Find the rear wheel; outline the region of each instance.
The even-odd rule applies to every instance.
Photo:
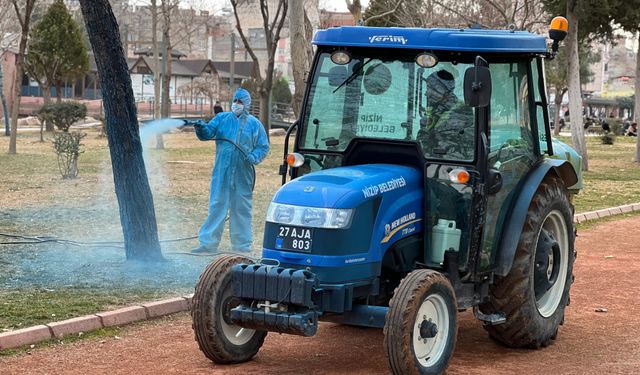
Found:
[[[391,368],[394,374],[440,374],[446,369],[455,347],[457,332],[457,308],[454,290],[447,278],[438,272],[431,270],[421,269],[409,273],[401,282],[391,299],[384,329],[384,348]]]
[[[531,203],[511,271],[507,276],[497,279],[490,291],[490,301],[482,306],[484,313],[505,312],[507,320],[504,324],[493,326],[485,326],[492,338],[505,345],[512,347],[528,347],[537,348],[549,345],[556,337],[559,325],[564,321],[564,311],[569,299],[569,292],[573,279],[572,269],[575,256],[574,249],[573,210],[568,198],[568,193],[562,181],[556,178],[549,178],[542,182]]]
[[[233,324],[229,319],[230,310],[238,305],[240,301],[231,295],[231,279],[230,270],[232,266],[242,263],[252,263],[249,259],[237,256],[223,256],[211,263],[202,274],[196,286],[193,298],[192,315],[195,337],[201,351],[212,361],[220,364],[239,363],[250,360],[259,351],[268,332],[246,329]]]

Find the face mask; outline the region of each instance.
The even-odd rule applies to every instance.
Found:
[[[244,109],[244,105],[243,104],[233,103],[231,107],[231,111],[236,115],[240,115],[242,113]]]

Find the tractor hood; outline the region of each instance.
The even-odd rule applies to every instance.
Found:
[[[367,164],[329,169],[311,173],[293,180],[281,187],[272,200],[277,203],[301,206],[328,208],[355,208],[366,201],[389,195],[400,197],[411,191],[422,189],[421,173],[414,168],[405,166],[386,164]]]

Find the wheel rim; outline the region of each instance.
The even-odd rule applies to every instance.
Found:
[[[542,270],[534,274],[534,286],[544,281],[551,285],[548,289],[536,297],[536,305],[539,313],[546,318],[554,314],[562,299],[567,276],[569,253],[569,237],[565,220],[561,212],[557,210],[554,210],[547,215],[544,221],[536,243],[540,241],[542,231],[546,231],[543,235],[547,234],[553,238],[555,242],[554,247],[548,252],[548,256],[541,257],[546,260],[546,264],[536,264],[536,266],[542,266]],[[540,260],[540,254],[536,253],[536,261]],[[539,280],[540,277],[548,279],[546,280]]]
[[[439,361],[445,350],[448,338],[450,321],[447,306],[444,298],[436,294],[431,294],[422,303],[416,316],[413,333],[413,350],[420,364],[424,367],[428,367],[432,366]]]
[[[229,316],[230,310],[238,305],[238,301],[231,296],[231,289],[227,288],[222,298],[222,306],[220,307],[218,320],[222,329],[224,336],[231,344],[239,346],[243,345],[249,342],[255,334],[255,330],[248,329],[232,324],[227,323]]]

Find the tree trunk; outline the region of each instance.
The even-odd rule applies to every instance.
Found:
[[[61,103],[62,99],[62,82],[58,81],[55,83],[56,91],[56,103]]]
[[[51,103],[51,91],[50,93],[51,88],[50,84],[48,84],[42,86],[43,100],[43,105],[46,105]],[[54,126],[52,122],[50,121],[44,121],[46,122],[45,127],[46,131],[50,132],[54,131]]]
[[[172,64],[171,59],[172,50],[169,44],[168,34],[167,37],[167,47],[163,52],[163,64],[165,64],[165,68],[164,73],[162,79],[162,95],[161,118],[167,118],[171,117],[171,101],[170,94],[171,68]],[[157,134],[156,139],[156,149],[164,149],[164,145],[163,138],[162,134]]]
[[[9,147],[8,154],[16,154],[17,150],[17,129],[21,96],[22,78],[23,72],[24,54],[24,53],[19,53],[16,59],[16,65],[15,72],[16,74],[14,86],[14,98],[11,113],[11,127]],[[22,42],[20,48],[22,49]]]
[[[347,7],[349,11],[352,15],[354,19],[356,25],[358,25],[362,19],[362,6],[360,0],[352,0],[354,1],[345,0]]]
[[[304,21],[305,25],[305,38],[307,42],[305,46],[306,50],[307,58],[307,69],[310,69],[311,62],[313,61],[314,55],[313,45],[309,42],[313,39],[314,30],[310,20],[306,11],[304,12],[305,19]],[[317,11],[317,6],[316,9]]]
[[[30,20],[34,4],[34,0],[26,1],[24,16],[21,29],[21,37],[19,45],[19,52],[16,59],[14,87],[14,100],[12,101],[11,128],[9,147],[8,154],[16,154],[17,150],[17,129],[21,97],[22,80],[24,72],[24,61],[27,44]]]
[[[270,97],[269,91],[262,88],[259,90],[260,94],[260,120],[264,126],[267,137],[269,137],[270,123],[269,115]]]
[[[261,98],[260,109],[260,117],[266,132],[268,139],[269,137],[271,106],[271,95],[273,88],[273,81],[275,61],[275,53],[279,39],[274,38],[273,45],[270,49],[268,56],[268,61],[266,73],[266,77],[262,82],[260,86],[260,94]]]
[[[40,122],[40,142],[44,142],[43,134],[44,132],[44,120],[43,120],[41,121]]]
[[[306,55],[306,45],[308,44],[306,40],[304,5],[302,1],[291,1],[289,10],[291,53],[295,91],[292,106],[295,114],[299,119],[300,115],[300,111],[305,89],[304,74],[308,69],[308,65]]]
[[[154,118],[159,119],[161,116],[160,108],[161,94],[161,84],[159,54],[159,49],[157,37],[158,21],[158,15],[157,0],[151,0],[152,24],[152,34],[153,56],[154,91]]]
[[[569,101],[572,142],[574,148],[582,157],[583,172],[588,170],[588,156],[582,118],[582,101],[580,81],[580,76],[578,46],[578,34],[579,20],[574,10],[575,1],[567,1],[567,17],[569,25],[567,46],[569,49],[569,65],[568,69],[569,81]]]
[[[555,91],[556,92],[554,100],[555,105],[554,122],[554,136],[558,136],[560,133],[560,112],[562,101],[564,94],[564,92],[562,88],[558,86],[556,86]]]
[[[78,155],[74,154],[71,159],[71,162],[69,168],[69,173],[67,177],[67,178],[72,179],[73,179],[77,178],[78,174],[78,169],[77,165],[78,159]]]
[[[0,99],[2,107],[4,119],[5,129],[5,136],[10,136],[10,123],[8,107],[5,95],[4,94],[4,77],[2,67],[2,61],[0,61]]]
[[[170,86],[171,76],[171,69],[172,63],[171,59],[172,51],[169,30],[169,25],[170,19],[168,14],[169,10],[165,7],[163,7],[164,16],[163,35],[163,49],[162,53],[163,57],[162,82],[161,116],[163,118],[169,118],[171,114]],[[156,137],[156,149],[164,149],[163,135],[159,134]]]
[[[153,200],[142,155],[142,148],[138,128],[137,112],[130,77],[117,23],[108,0],[80,0],[81,7],[90,41],[94,52],[98,71],[101,82],[108,141],[111,157],[115,188],[120,210],[120,218],[123,230],[126,258],[130,260],[158,260],[162,258],[158,236]]]
[[[640,77],[640,43],[639,43],[637,52],[636,57],[636,68],[635,76],[636,78],[635,85],[634,118],[635,123],[640,123],[640,79],[637,77]],[[638,136],[636,140],[637,144],[636,145],[636,162],[640,164],[640,136]]]
[[[156,148],[159,149],[164,149],[163,135],[161,134],[157,134],[156,137]]]

